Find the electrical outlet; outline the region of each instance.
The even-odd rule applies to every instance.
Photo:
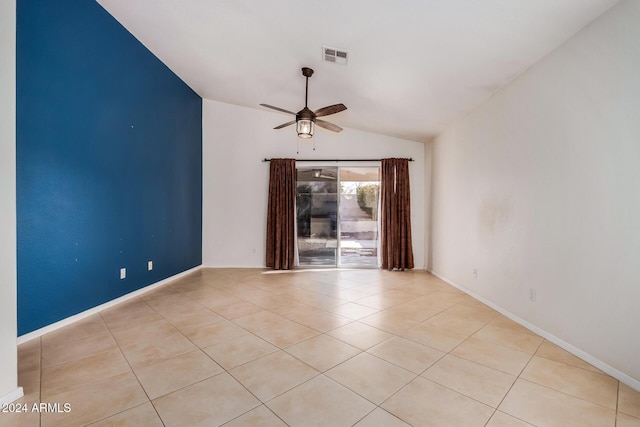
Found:
[[[148,271],[149,271],[153,270],[153,261],[148,261]]]
[[[125,279],[126,277],[126,268],[121,268],[120,271],[120,279]]]
[[[534,288],[529,288],[529,300],[533,302],[537,301],[536,300],[536,289]]]
[[[473,270],[473,274],[474,278],[477,278],[478,277],[478,273],[477,268],[474,268]]]

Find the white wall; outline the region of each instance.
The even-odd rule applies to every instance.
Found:
[[[432,244],[432,270],[561,340],[578,353],[609,365],[604,367],[636,388],[640,387],[640,260],[640,24],[640,1],[625,0],[613,8],[466,117],[459,119],[437,138],[433,145]],[[537,301],[530,302],[528,289],[536,289]],[[472,276],[473,268],[479,269],[477,279]]]
[[[0,299],[0,401],[15,392],[17,388],[17,351],[16,340],[17,334],[16,293],[16,199],[15,124],[16,118],[15,101],[15,76],[16,6],[15,0],[0,1],[0,95],[0,155]]]
[[[416,268],[423,268],[424,248],[424,144],[370,133],[347,129],[337,135],[317,128],[315,138],[316,152],[312,151],[312,145],[300,144],[300,154],[296,154],[298,139],[292,127],[277,131],[271,128],[291,119],[287,115],[235,106],[204,99],[203,104],[203,265],[210,267],[263,267],[265,263],[266,218],[269,166],[263,159],[273,157],[335,159],[402,157],[411,157],[415,159],[410,165],[413,247]]]
[[[433,207],[431,202],[432,198],[433,184],[433,148],[435,137],[425,143],[424,152],[425,176],[424,184],[425,216],[424,220],[425,234],[424,257],[424,267],[427,271],[431,269],[432,251],[432,217]]]

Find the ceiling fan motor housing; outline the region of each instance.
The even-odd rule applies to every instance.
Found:
[[[304,107],[303,109],[296,114],[296,121],[303,120],[310,120],[314,122],[315,122],[316,116],[313,111],[308,108],[309,107]]]

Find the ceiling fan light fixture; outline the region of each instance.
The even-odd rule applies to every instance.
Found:
[[[296,124],[297,132],[299,138],[308,139],[313,137],[315,124],[311,119],[299,119]]]

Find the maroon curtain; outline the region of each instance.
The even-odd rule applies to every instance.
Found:
[[[391,270],[396,269],[402,270],[414,268],[414,261],[412,247],[410,209],[410,193],[408,163],[408,159],[382,159],[381,196],[381,260],[382,268]]]
[[[266,266],[278,270],[282,269],[286,270],[294,268],[295,250],[295,208],[296,178],[295,159],[270,159],[270,173],[268,203],[266,249]]]

